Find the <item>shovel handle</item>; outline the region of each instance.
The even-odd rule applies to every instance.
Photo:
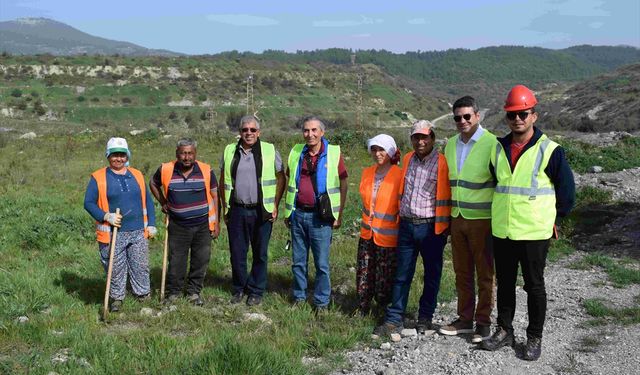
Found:
[[[169,231],[168,227],[169,223],[169,217],[167,213],[165,223],[164,249],[163,249],[162,272],[161,280],[160,297],[161,302],[164,300],[165,292],[166,275],[167,271],[168,249],[168,245]]]
[[[118,227],[112,226],[112,234],[109,255],[108,269],[107,272],[106,289],[104,298],[103,309],[103,320],[107,321],[106,320],[108,315],[108,306],[110,290],[110,286],[112,275],[113,264]],[[120,214],[120,209],[116,208],[115,214]]]

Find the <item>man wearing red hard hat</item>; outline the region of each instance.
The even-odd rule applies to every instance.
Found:
[[[547,297],[544,280],[544,269],[551,238],[560,219],[567,215],[573,206],[575,199],[575,186],[572,172],[565,157],[564,150],[534,126],[538,118],[536,110],[537,99],[532,91],[523,85],[515,85],[509,93],[504,104],[505,120],[511,132],[499,140],[489,168],[497,183],[494,193],[491,212],[497,292],[498,327],[489,340],[482,342],[482,348],[492,351],[506,345],[514,346],[513,320],[516,304],[515,287],[519,265],[521,267],[527,299],[529,322],[527,329],[527,341],[521,357],[526,360],[537,360],[541,353],[541,341],[546,312]]]

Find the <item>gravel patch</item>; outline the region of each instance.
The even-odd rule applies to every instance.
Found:
[[[438,335],[405,337],[399,342],[381,347],[378,341],[363,350],[345,353],[349,365],[333,373],[337,374],[482,374],[633,374],[640,368],[640,330],[638,325],[624,326],[620,325],[590,326],[584,323],[593,318],[586,313],[582,303],[586,299],[597,298],[608,301],[607,305],[616,308],[633,306],[635,296],[640,295],[640,285],[635,284],[626,288],[615,288],[607,279],[607,275],[599,268],[583,270],[568,268],[587,254],[579,251],[570,256],[547,266],[545,275],[548,298],[548,308],[544,334],[542,356],[538,361],[528,362],[518,358],[513,348],[503,348],[495,352],[479,351],[470,341],[470,335],[453,337]],[[526,341],[526,293],[519,287],[517,293],[518,305],[514,321],[514,325],[517,342],[516,349]],[[455,318],[455,300],[436,311],[436,321],[441,324]],[[495,323],[495,310],[492,317]]]

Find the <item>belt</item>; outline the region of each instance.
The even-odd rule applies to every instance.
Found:
[[[408,222],[412,224],[428,224],[435,223],[435,217],[423,218],[402,217],[401,217],[400,220]]]
[[[247,209],[254,209],[258,207],[258,203],[248,204],[239,203],[233,202],[232,205],[237,207],[241,207]]]
[[[315,206],[299,205],[298,206],[297,204],[296,209],[298,209],[305,212],[312,212],[316,211],[316,210]]]

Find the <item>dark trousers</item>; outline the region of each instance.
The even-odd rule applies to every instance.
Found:
[[[422,256],[424,271],[424,282],[422,294],[419,303],[419,319],[432,320],[436,306],[437,297],[439,290],[443,264],[443,252],[447,237],[441,234],[435,234],[434,223],[414,224],[401,219],[399,228],[397,252],[397,266],[393,286],[391,292],[391,303],[386,309],[385,321],[397,324],[401,323],[407,306],[410,289],[416,266],[418,254]]]
[[[262,216],[258,209],[247,209],[242,207],[234,206],[231,210],[227,227],[228,231],[232,272],[232,286],[234,294],[241,292],[251,295],[262,296],[266,288],[267,280],[268,246],[272,230],[272,221],[262,221]],[[247,274],[247,255],[250,244],[252,249],[252,263],[250,275]]]
[[[515,290],[518,268],[520,264],[524,281],[524,289],[527,293],[527,305],[529,320],[529,324],[526,331],[528,337],[541,338],[546,314],[547,297],[544,280],[544,271],[549,245],[549,240],[542,240],[518,241],[493,237],[495,265],[497,284],[497,306],[498,314],[497,321],[498,325],[509,331],[513,331],[512,323],[516,307],[516,295]]]
[[[187,261],[190,253],[190,263],[186,291],[187,295],[194,294],[199,294],[202,289],[207,268],[209,263],[211,251],[211,238],[208,223],[193,227],[183,227],[170,221],[169,228],[169,262],[167,278],[167,291],[169,295],[181,293],[183,288],[185,276],[187,269]]]

